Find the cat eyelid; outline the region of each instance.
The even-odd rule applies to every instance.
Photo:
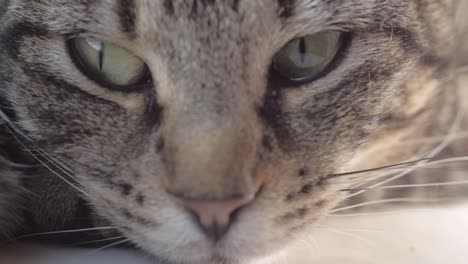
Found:
[[[150,69],[143,59],[125,47],[92,37],[86,37],[80,36],[66,40],[66,47],[69,55],[75,65],[81,73],[100,86],[115,92],[130,93],[140,93],[154,86]],[[112,50],[120,50],[126,54],[122,57],[109,57],[115,61],[107,65],[104,69],[105,56],[104,52],[107,52],[106,46],[113,47]],[[122,74],[127,75],[127,71],[120,67],[114,68],[119,64],[129,62],[128,59],[134,63],[137,59],[139,65],[137,68],[134,64],[129,64],[130,68],[128,73],[132,73],[132,68],[136,76],[129,75],[128,77],[138,77],[134,80],[126,77],[122,78]],[[83,43],[92,49],[97,56],[94,60],[84,53],[82,44],[77,43]]]

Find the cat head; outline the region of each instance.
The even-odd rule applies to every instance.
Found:
[[[345,189],[376,175],[341,174],[420,158],[431,146],[413,145],[398,149],[397,144],[405,140],[446,133],[456,108],[454,91],[445,79],[453,54],[454,44],[449,5],[440,1],[353,0],[345,1],[303,0],[219,1],[215,0],[141,1],[122,0],[84,1],[57,0],[33,1],[10,0],[2,13],[0,84],[4,110],[28,140],[24,144],[41,161],[53,161],[51,176],[66,179],[77,188],[68,192],[71,198],[77,193],[92,205],[95,213],[116,227],[141,248],[159,257],[180,263],[239,262],[272,253],[304,233],[348,195]],[[43,192],[56,190],[52,185]]]

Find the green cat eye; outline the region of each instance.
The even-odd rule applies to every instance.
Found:
[[[342,39],[342,33],[337,31],[326,31],[315,34],[295,39],[286,44],[274,57],[273,62],[274,69],[282,76],[292,81],[299,81],[297,82],[307,81],[315,78],[326,70],[330,66],[340,50],[343,42]]]
[[[91,38],[76,38],[69,41],[72,56],[82,71],[92,79],[98,82],[102,85],[119,90],[126,90],[130,91],[142,84],[148,84],[150,81],[150,76],[148,68],[144,61],[124,48],[115,45]]]

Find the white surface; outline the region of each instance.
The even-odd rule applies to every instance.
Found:
[[[389,263],[434,264],[448,263],[453,264],[468,264],[468,204],[446,208],[408,210],[385,214],[350,217],[330,217],[321,228],[308,235],[296,248],[278,259],[273,263],[284,264],[289,263],[306,264],[368,264],[372,263],[383,264]],[[112,250],[106,250],[88,255],[93,250],[73,250],[44,248],[40,246],[30,246],[21,248],[0,250],[0,263],[5,264],[131,264],[148,264],[153,262],[137,253]]]

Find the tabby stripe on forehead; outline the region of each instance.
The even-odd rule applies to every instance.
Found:
[[[120,17],[120,21],[121,27],[123,32],[128,33],[132,35],[136,33],[135,19],[136,21],[136,9],[135,2],[132,0],[120,0],[119,3],[118,14]]]
[[[239,1],[241,0],[233,0],[232,5],[232,9],[237,12],[239,8]]]
[[[278,0],[279,12],[280,17],[286,19],[292,16],[295,4],[295,0]]]
[[[164,0],[163,5],[163,6],[165,10],[167,15],[173,15],[174,13],[174,6],[172,1],[174,0]]]

